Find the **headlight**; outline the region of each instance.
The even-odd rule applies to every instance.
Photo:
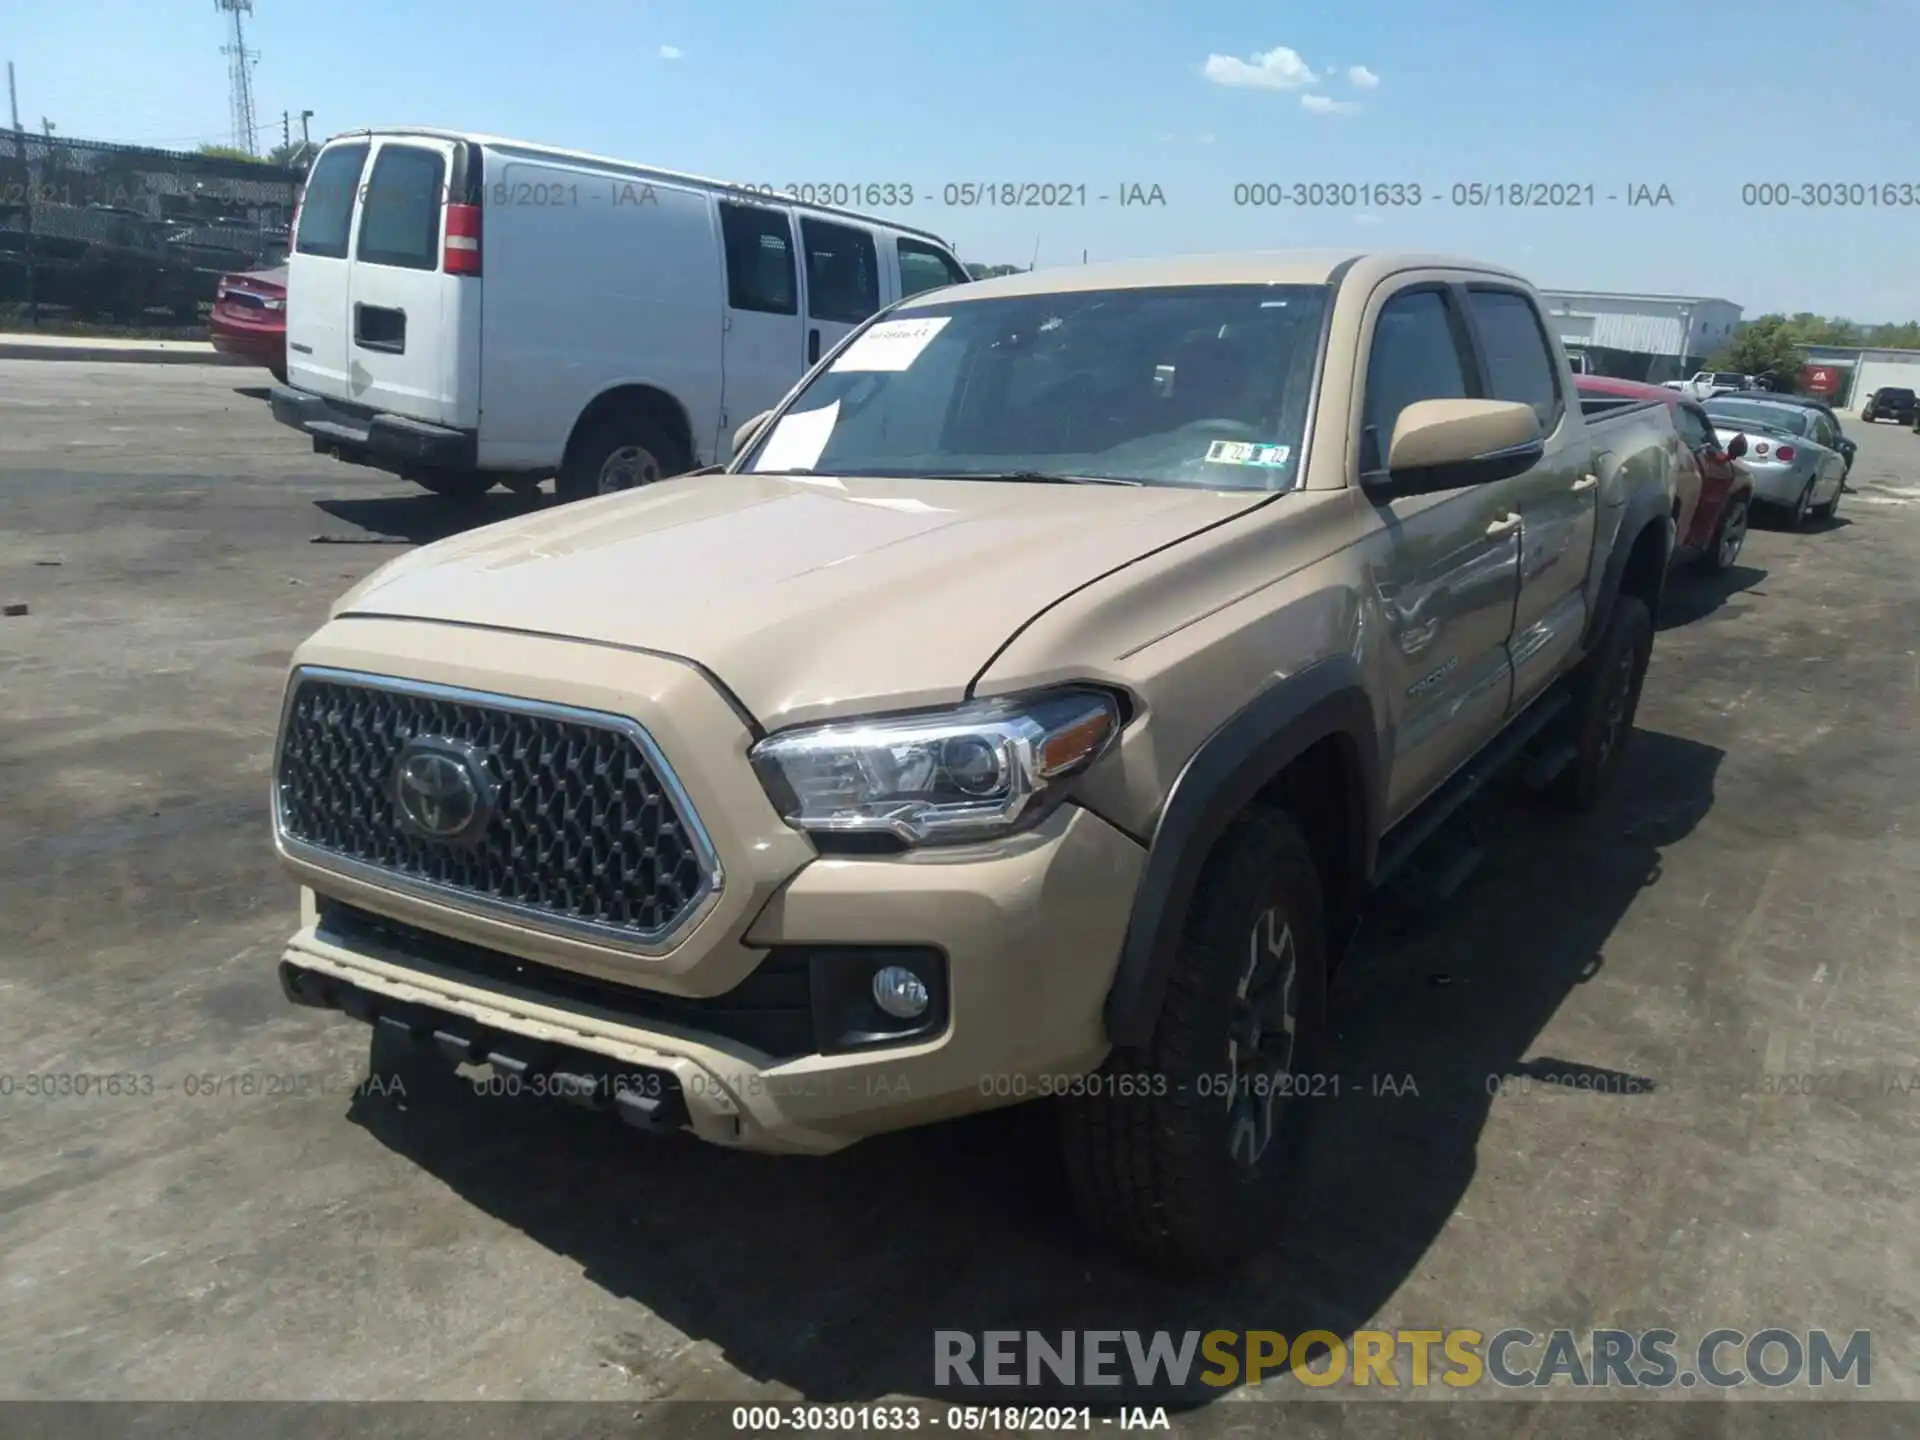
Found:
[[[1033,696],[976,702],[943,711],[874,718],[793,730],[759,742],[750,754],[757,773],[788,824],[807,831],[886,833],[911,844],[954,843],[1001,835],[1034,818],[1059,796],[1061,784],[1096,760],[1120,728],[1120,710],[1112,695],[1076,688]]]

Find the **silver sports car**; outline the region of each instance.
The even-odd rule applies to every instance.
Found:
[[[1703,403],[1724,448],[1735,435],[1744,434],[1748,445],[1739,463],[1751,474],[1755,500],[1787,511],[1795,528],[1803,527],[1810,517],[1828,518],[1836,513],[1845,484],[1846,462],[1832,442],[1831,424],[1815,410],[1744,395],[1714,397]]]

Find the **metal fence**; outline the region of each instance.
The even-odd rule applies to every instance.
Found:
[[[264,163],[0,130],[0,329],[201,333],[221,274],[283,264],[301,172]]]

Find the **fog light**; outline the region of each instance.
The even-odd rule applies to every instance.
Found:
[[[930,996],[926,985],[913,971],[899,966],[888,966],[875,973],[871,987],[875,1003],[886,1014],[903,1020],[916,1018],[925,1012],[930,1002]]]

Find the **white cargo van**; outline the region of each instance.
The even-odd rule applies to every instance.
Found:
[[[491,137],[423,129],[379,129],[334,136],[315,159],[295,222],[287,312],[288,383],[271,390],[274,418],[310,434],[315,450],[406,476],[441,494],[473,498],[499,483],[525,490],[552,476],[563,500],[616,490],[728,459],[733,427],[775,406],[815,360],[871,314],[905,295],[969,280],[950,246],[931,233],[665,170]]]

